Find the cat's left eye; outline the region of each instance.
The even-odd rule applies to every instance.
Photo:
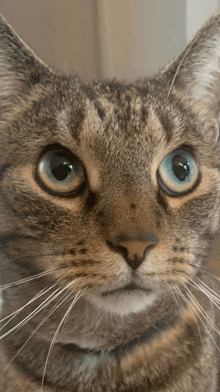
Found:
[[[179,196],[187,193],[193,190],[198,183],[199,177],[199,170],[198,165],[195,159],[191,153],[187,150],[183,149],[176,149],[164,158],[160,164],[158,169],[157,176],[158,182],[162,189],[168,194],[172,196]]]
[[[85,171],[83,166],[80,160],[73,154],[67,149],[59,145],[55,145],[48,148],[43,154],[40,158],[37,167],[37,178],[40,183],[45,190],[54,195],[61,196],[65,196],[70,194],[79,189],[85,180]]]

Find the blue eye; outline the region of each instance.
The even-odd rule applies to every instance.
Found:
[[[37,166],[37,172],[38,178],[43,186],[47,190],[51,193],[59,195],[64,195],[72,192],[78,189],[85,179],[85,173],[84,168],[81,162],[77,157],[64,147],[59,146],[53,147],[52,145],[51,149],[47,150],[41,157]]]
[[[159,166],[158,171],[158,180],[159,184],[164,191],[173,196],[178,196],[186,193],[192,190],[197,181],[199,177],[199,172],[197,163],[190,152],[186,150],[182,149],[175,150],[165,157]]]

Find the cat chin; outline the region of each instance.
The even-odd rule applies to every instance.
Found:
[[[157,296],[156,293],[152,293],[148,294],[144,293],[141,291],[135,290],[138,292],[134,292],[128,293],[130,292],[122,293],[115,293],[115,294],[103,297],[99,295],[93,295],[89,296],[88,301],[92,302],[92,304],[99,308],[100,308],[104,311],[110,312],[122,316],[127,315],[133,313],[137,313],[141,312],[145,310],[152,305]]]

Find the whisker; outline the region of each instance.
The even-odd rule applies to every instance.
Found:
[[[76,278],[75,280],[71,282],[64,288],[63,287],[60,291],[60,288],[57,289],[34,310],[27,316],[15,326],[8,331],[4,334],[0,336],[0,340],[7,336],[11,333],[16,330],[17,331],[18,330],[24,325],[32,318],[37,314],[44,308],[47,306],[59,296],[64,291],[71,285],[77,281],[80,280],[82,280],[81,276],[80,278]]]
[[[71,295],[75,294],[71,292],[66,295],[65,293],[64,297],[66,297],[61,301],[60,299],[57,304],[53,306],[53,307],[47,314],[34,330],[26,341],[22,346],[17,352],[4,369],[1,374],[3,374],[7,369],[15,358],[18,356],[21,351],[32,337],[37,331],[52,314],[67,300],[70,296]]]
[[[198,287],[193,284],[188,283],[191,285],[191,286],[195,288],[201,292],[205,295],[206,295],[206,296],[220,311],[220,305],[219,307],[217,300],[216,302],[215,298],[211,297],[209,293],[205,291],[201,288],[198,285]]]
[[[201,292],[205,294],[208,299],[220,310],[220,306],[217,304],[220,304],[220,299],[211,293],[206,289],[204,288],[200,285],[193,281],[191,282],[193,283],[188,283],[192,286]]]
[[[17,314],[18,314],[27,306],[32,303],[43,295],[50,290],[56,286],[54,285],[46,289],[41,290],[41,291],[37,294],[23,306],[9,315],[0,320],[0,322],[3,322],[9,318],[11,319],[0,328],[0,332]]]
[[[175,291],[175,287],[173,287],[173,285],[170,287],[168,286],[169,291],[174,298],[174,299],[177,304],[177,305],[180,310],[181,316],[183,315],[183,310],[181,304],[180,304],[178,296],[174,295],[176,294]]]
[[[0,340],[7,336],[14,331],[16,331],[18,330],[24,325],[33,317],[37,314],[46,306],[51,302],[59,295],[60,295],[61,291],[58,287],[46,300],[45,300],[33,311],[21,321],[19,323],[4,334],[0,336]],[[57,295],[53,295],[56,294],[58,290],[59,291],[60,290],[60,291]],[[51,298],[52,296],[52,300]],[[44,304],[45,306],[43,306]]]
[[[60,268],[57,268],[53,269],[46,271],[43,272],[32,276],[27,278],[22,279],[17,281],[15,281],[11,283],[0,286],[0,290],[4,290],[11,287],[25,283],[26,283],[30,281],[35,280],[50,274],[51,273],[59,269]]]
[[[187,290],[188,294],[191,299],[192,302],[194,302],[197,308],[211,327],[215,330],[218,335],[220,335],[220,331],[216,325],[215,325],[211,319],[204,310],[200,304],[196,299],[195,297],[188,288],[186,285],[185,288]]]
[[[68,317],[67,317],[62,325],[61,334],[61,336],[62,338],[63,334],[65,327]],[[69,300],[73,301],[72,300],[71,297]],[[68,302],[68,301],[67,300],[67,302]]]
[[[30,255],[32,254],[27,255],[23,255],[15,258],[13,260],[14,262],[18,262],[19,260],[26,259],[31,259],[44,257],[55,256],[61,256],[65,255],[61,252],[57,253],[53,253],[43,254],[38,254],[34,255],[36,254]],[[7,260],[3,262],[1,262],[1,265],[9,263],[8,262]]]
[[[202,258],[207,259],[209,256],[206,254],[200,253],[202,252],[198,253],[190,251],[192,252],[189,253],[195,256],[204,257]]]
[[[208,251],[210,249],[210,245],[208,242],[207,244],[203,246],[204,245],[194,246],[190,246],[187,248],[191,251],[196,250],[203,250]]]
[[[196,317],[194,315],[194,317],[197,327],[201,342],[201,343],[203,347],[203,341],[199,325]],[[186,301],[184,302],[188,305],[191,306],[191,305],[190,301],[185,298]],[[176,290],[176,287],[174,287],[174,290]],[[177,298],[178,296],[178,291],[177,293]]]
[[[203,325],[205,329],[208,333],[215,346],[220,353],[220,350],[210,331],[209,330],[200,316],[197,310],[196,309],[197,307],[194,303],[194,307],[193,305],[184,295],[179,288],[179,287],[176,286],[176,289],[187,305],[190,306],[193,311],[196,314],[200,321]]]
[[[69,307],[65,313],[60,323],[59,324],[57,329],[51,342],[47,356],[45,363],[42,379],[41,388],[41,392],[43,392],[43,387],[46,371],[47,366],[50,354],[54,345],[54,343],[61,327],[65,320],[68,316],[72,309],[75,304],[83,294],[87,288],[83,289],[85,290],[81,290],[77,293]]]
[[[214,278],[219,281],[220,281],[220,277],[211,273],[212,272],[205,270],[207,269],[200,266],[191,264],[193,265],[192,266],[198,269]]]
[[[213,295],[216,299],[220,300],[220,295],[218,294],[211,288],[205,283],[200,279],[197,277],[195,277],[192,279],[195,284],[195,280],[199,282],[200,286],[201,285]]]

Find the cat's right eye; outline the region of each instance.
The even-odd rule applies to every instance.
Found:
[[[53,145],[46,150],[40,157],[37,167],[36,174],[37,180],[42,187],[51,194],[64,197],[68,196],[78,190],[85,180],[85,171],[83,165],[79,159],[72,153],[67,149],[59,145]]]

